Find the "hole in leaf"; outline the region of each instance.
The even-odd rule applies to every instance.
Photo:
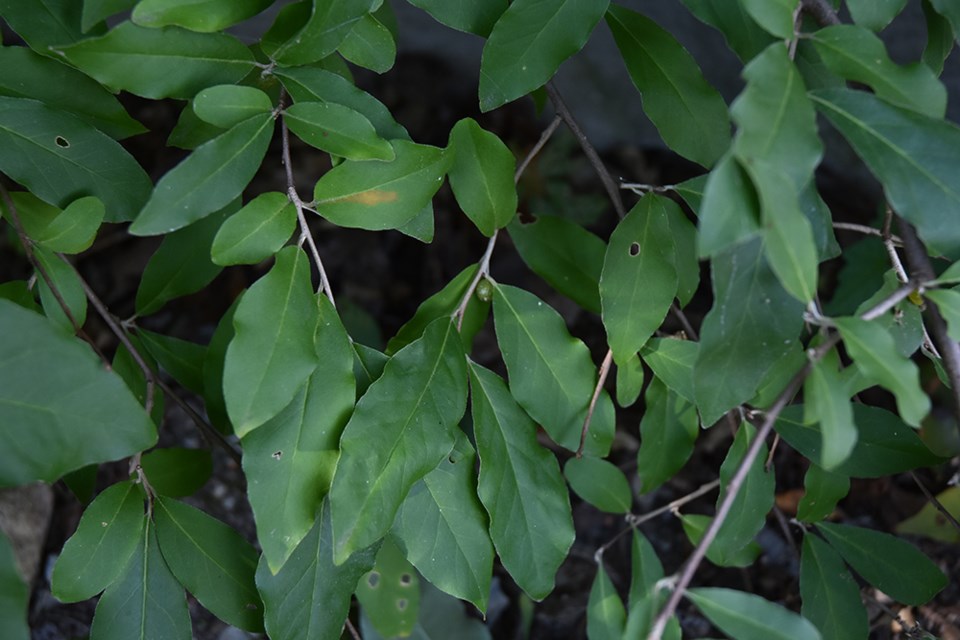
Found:
[[[407,599],[403,598],[397,600],[396,604],[399,611],[404,611],[407,607],[408,603]]]
[[[456,460],[453,455],[449,455],[451,456],[448,456],[448,460],[451,464],[455,464],[456,462]]]
[[[374,589],[378,587],[380,580],[380,575],[377,571],[373,571],[368,574],[367,579],[367,583],[370,588]]]
[[[633,242],[630,246],[628,251],[630,256],[637,256],[640,254],[641,248],[640,244],[637,242]]]
[[[412,577],[410,573],[405,573],[400,576],[399,580],[402,586],[409,586],[412,581]]]
[[[65,148],[71,147],[69,141],[61,136],[56,136],[55,142],[58,147]]]
[[[276,460],[280,460],[283,454],[281,450],[278,450],[272,454],[272,457]]]

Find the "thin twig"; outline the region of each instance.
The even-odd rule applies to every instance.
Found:
[[[599,372],[598,379],[582,426],[578,448],[576,452],[576,457],[581,459],[583,452],[585,442],[596,406],[598,400],[609,372],[612,360],[612,350],[608,349],[600,367]]]
[[[352,623],[348,617],[345,621],[345,626],[348,632],[354,640],[363,640],[355,627]]]
[[[688,338],[693,341],[698,341],[699,339],[698,334],[690,322],[686,315],[675,302],[670,306],[670,311],[677,319],[681,324]]]
[[[548,82],[545,87],[548,95],[557,112],[577,139],[588,159],[601,180],[619,218],[625,218],[626,212],[620,193],[619,187],[605,166],[601,158],[580,127],[565,103],[561,95],[552,82]]]
[[[880,238],[885,238],[881,230],[865,225],[843,222],[833,222],[832,227],[837,230],[842,230],[855,232]],[[897,235],[890,235],[889,239],[895,247],[902,246],[902,240]]]
[[[960,521],[947,510],[937,497],[932,494],[920,480],[913,470],[909,472],[914,481],[928,500],[946,519],[954,528],[960,531]]]
[[[219,445],[238,465],[242,463],[242,457],[239,451],[216,429],[206,421],[184,400],[168,385],[163,380],[157,377],[157,384],[165,393],[169,397],[186,413],[202,433],[211,441]]]
[[[543,132],[537,142],[530,150],[522,161],[517,167],[514,178],[516,184],[529,165],[536,156],[551,137],[563,120],[558,114]]]

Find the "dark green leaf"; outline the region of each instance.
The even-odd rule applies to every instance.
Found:
[[[665,385],[657,376],[650,383],[645,394],[646,409],[640,423],[641,441],[637,459],[637,471],[643,493],[649,493],[675,475],[689,459],[699,432],[699,420],[694,406]]]
[[[731,154],[723,157],[707,177],[698,213],[699,219],[698,250],[700,257],[712,257],[752,237],[760,231],[760,205],[758,196],[749,177],[736,159]]]
[[[362,114],[348,107],[332,102],[298,102],[283,111],[284,120],[292,132],[305,142],[328,153],[351,160],[378,160],[391,161],[395,159],[395,152],[389,142],[379,137],[372,123]]]
[[[26,187],[37,196],[59,207],[64,207],[78,198],[89,195],[97,196],[107,208],[106,219],[111,222],[131,220],[147,198],[150,190],[150,180],[137,162],[116,142],[76,116],[49,108],[38,101],[0,96],[0,171]]]
[[[760,26],[773,35],[781,39],[791,39],[794,35],[794,17],[800,0],[738,0],[746,11]]]
[[[694,402],[693,383],[693,370],[697,357],[699,346],[697,342],[670,338],[651,338],[640,352],[644,361],[652,369],[656,377],[662,381],[667,387],[690,402]]]
[[[836,350],[831,350],[818,362],[814,363],[804,384],[805,415],[804,420],[808,423],[819,423],[823,441],[819,463],[827,470],[831,470],[847,459],[855,447],[858,434],[848,391],[840,375],[840,360]]]
[[[886,27],[906,6],[908,0],[847,0],[846,4],[851,16],[857,24],[874,31],[879,31]]]
[[[67,47],[58,47],[56,51],[79,69],[114,91],[124,90],[146,98],[171,98],[190,99],[203,88],[219,84],[231,84],[240,80],[254,68],[254,56],[237,38],[224,34],[201,34],[174,27],[154,29],[137,26],[131,22],[123,22],[101,37],[88,39]]]
[[[925,296],[936,304],[942,315],[947,322],[948,326],[948,333],[951,340],[960,340],[960,291],[945,289],[940,290],[931,290],[926,292]]]
[[[609,513],[622,514],[628,512],[632,505],[632,491],[625,475],[618,467],[606,460],[589,456],[578,458],[574,457],[568,460],[564,467],[564,474],[576,494],[602,511]]]
[[[802,522],[814,522],[822,520],[830,516],[834,511],[838,502],[847,495],[850,487],[850,480],[848,476],[825,470],[815,464],[811,463],[804,478],[804,486],[805,492],[798,505],[796,518]]]
[[[952,26],[955,37],[960,33],[960,6],[951,0],[929,0],[935,10],[947,19]]]
[[[192,101],[184,106],[180,113],[177,123],[167,139],[167,145],[188,150],[192,150],[224,133],[224,129],[210,124],[200,119],[192,108]]]
[[[726,106],[721,96],[704,78],[695,60],[673,36],[653,21],[641,14],[613,4],[607,12],[606,19],[635,86],[643,97],[644,112],[657,127],[667,146],[677,153],[708,167],[713,165],[726,150],[730,141],[730,124]]]
[[[205,88],[194,97],[191,103],[192,108],[197,116],[202,120],[216,127],[228,129],[254,116],[271,112],[273,108],[272,100],[266,93],[254,87],[239,85],[224,84]]]
[[[154,449],[141,458],[141,466],[149,481],[152,488],[159,494],[171,497],[181,497],[190,496],[203,487],[211,475],[213,466],[211,451],[204,449],[172,448]]]
[[[5,632],[9,640],[28,640],[30,636],[30,630],[27,623],[27,613],[30,596],[28,588],[18,571],[16,560],[11,543],[3,532],[0,532],[0,619],[4,620]]]
[[[638,354],[633,354],[625,363],[616,366],[616,388],[615,395],[617,404],[624,408],[632,406],[638,399],[644,384],[645,377],[642,363]]]
[[[723,553],[721,549],[712,545],[707,549],[706,558],[717,566],[728,567],[747,567],[753,564],[761,554],[762,548],[755,542],[750,542],[745,546],[729,554]],[[706,515],[684,515],[679,516],[684,531],[693,546],[699,544],[714,518]]]
[[[802,600],[802,615],[817,626],[825,638],[841,638],[853,640],[867,640],[869,633],[867,615],[861,600],[860,588],[848,571],[841,558],[833,548],[818,537],[809,533],[804,535],[800,569],[800,588]]]
[[[137,0],[84,0],[82,12],[82,30],[85,34],[93,27],[104,21],[108,17],[132,8],[136,4]]]
[[[184,503],[162,498],[154,501],[154,515],[160,548],[168,566],[179,582],[209,611],[226,622],[245,630],[256,632],[263,632],[263,606],[254,584],[254,575],[257,564],[257,551],[231,527]]]
[[[648,539],[638,530],[634,528],[631,558],[631,580],[629,596],[629,602],[632,603],[642,598],[656,594],[657,583],[664,577],[664,571],[658,556]]]
[[[942,73],[945,61],[952,51],[954,46],[954,32],[950,20],[936,11],[930,0],[922,0],[921,4],[925,18],[927,33],[927,42],[922,57],[923,62],[938,76]],[[959,6],[954,10],[960,10]]]
[[[203,394],[203,381],[202,372],[206,351],[205,347],[192,342],[140,329],[138,335],[146,348],[166,372],[185,388],[198,394]]]
[[[888,534],[858,527],[824,522],[815,525],[835,550],[866,580],[892,598],[905,604],[920,605],[927,602],[948,584],[948,579],[930,559],[910,543]]]
[[[237,435],[242,437],[279,413],[294,397],[303,383],[317,367],[319,361],[313,339],[318,325],[318,308],[311,289],[309,261],[305,253],[297,247],[289,247],[278,253],[276,263],[269,273],[252,286],[240,302],[234,318],[235,336],[227,349],[224,367],[223,384],[227,410]]]
[[[352,553],[373,544],[387,533],[403,500],[416,482],[436,467],[453,448],[456,440],[456,426],[465,409],[467,389],[464,352],[455,327],[449,319],[441,318],[428,325],[421,338],[402,349],[388,362],[382,375],[359,401],[340,441],[341,453],[330,494],[334,534],[336,542],[335,558],[342,562]]]
[[[506,226],[515,215],[517,207],[517,195],[514,180],[516,162],[512,152],[496,135],[483,129],[470,117],[457,122],[450,133],[448,147],[454,153],[449,173],[450,184],[458,203],[463,211],[484,235],[490,237],[498,229]]]
[[[68,0],[41,0],[36,3],[25,4],[16,0],[3,0],[0,4],[0,14],[9,26],[27,42],[33,50],[46,52],[51,45],[68,44],[81,38],[81,14],[82,8],[79,3]]]
[[[508,7],[508,0],[487,0],[483,2],[477,2],[473,0],[409,0],[410,4],[426,11],[437,21],[452,28],[485,37],[489,35],[495,23]]]
[[[92,195],[75,200],[40,228],[28,233],[31,238],[50,251],[72,254],[81,253],[92,245],[105,215],[104,204]],[[25,228],[29,228],[29,223],[21,217]],[[18,206],[18,212],[22,209]]]
[[[396,56],[396,45],[394,37],[389,28],[382,23],[374,14],[366,14],[357,22],[339,45],[338,52],[347,60],[361,67],[372,70],[377,73],[384,73],[393,67]],[[389,6],[386,2],[383,6]]]
[[[590,640],[621,640],[626,620],[626,611],[620,596],[604,568],[602,560],[598,563],[597,572],[590,593],[587,609],[587,634]]]
[[[387,638],[404,637],[411,635],[419,614],[420,594],[420,581],[413,567],[404,557],[402,552],[391,538],[387,538],[380,548],[373,569],[359,581],[356,592],[357,598],[367,617],[378,632]]]
[[[223,374],[225,355],[229,345],[235,334],[233,323],[233,318],[242,296],[242,291],[222,317],[209,343],[203,365],[204,397],[206,412],[212,424],[223,433],[232,433],[233,429],[229,422],[223,392]]]
[[[511,223],[508,228],[511,239],[524,262],[555,289],[576,302],[582,307],[594,313],[601,313],[601,299],[598,287],[604,262],[604,257],[607,247],[602,240],[573,221],[556,216],[540,215],[533,222],[525,223],[518,219]]]
[[[511,394],[530,416],[542,426],[556,443],[574,452],[579,447],[582,428],[597,380],[597,372],[589,351],[583,343],[569,334],[563,320],[558,313],[529,292],[513,287],[498,285],[494,287],[494,314],[496,334],[509,375]],[[601,391],[584,446],[584,453],[602,458],[609,452],[615,428],[613,404],[605,391]]]
[[[683,4],[701,21],[712,26],[722,33],[731,49],[745,62],[751,60],[769,45],[773,38],[750,17],[739,1],[725,2],[716,2],[712,0],[682,0]]]
[[[86,322],[87,300],[80,278],[74,268],[58,256],[39,247],[34,247],[34,254],[39,264],[50,279],[51,284],[37,271],[40,299],[45,315],[69,335],[73,335]],[[69,317],[64,310],[61,301],[65,303],[70,313]],[[59,294],[59,299],[53,292],[54,288]]]
[[[223,266],[239,264],[256,264],[278,252],[290,237],[297,225],[296,209],[285,194],[278,192],[268,192],[259,195],[226,220],[219,228],[210,249],[211,260],[216,264]]]
[[[575,539],[568,492],[555,457],[539,445],[536,435],[537,427],[512,397],[503,381],[491,371],[471,362],[470,367],[472,415],[480,463],[478,494],[490,516],[490,535],[503,566],[526,593],[536,600],[544,599],[552,590],[556,573]]]
[[[724,588],[698,588],[687,590],[686,595],[709,620],[726,634],[739,640],[820,640],[821,635],[810,621],[756,595]]]
[[[68,472],[92,463],[122,458],[153,446],[157,437],[154,425],[120,378],[104,369],[87,345],[63,334],[41,316],[0,298],[0,424],[5,425],[0,431],[0,486],[25,484],[39,480],[51,482]]]
[[[136,235],[155,235],[176,230],[203,218],[224,206],[239,196],[259,168],[272,135],[273,119],[270,113],[250,118],[196,149],[184,160],[161,178],[149,200],[129,230]]]
[[[198,32],[216,32],[254,16],[272,4],[271,0],[180,0],[140,0],[132,14],[132,20],[139,25],[154,28],[174,25]]]
[[[447,638],[457,638],[457,640],[491,640],[491,635],[487,626],[477,618],[468,614],[461,601],[446,594],[425,581],[420,581],[420,616],[409,637],[412,640],[443,640]],[[368,616],[361,610],[360,629],[365,640],[385,640],[372,625]]]
[[[300,8],[288,15],[303,26],[284,42],[273,44],[270,31],[264,37],[262,44],[264,51],[271,59],[288,66],[309,64],[318,61],[334,52],[355,25],[371,9],[371,0],[311,0],[309,17],[303,16]],[[277,25],[270,29],[273,33]]]
[[[95,596],[116,580],[123,571],[141,539],[145,520],[143,496],[139,488],[131,482],[125,481],[114,484],[102,492],[86,509],[76,531],[66,543],[55,565],[51,582],[51,591],[61,602],[77,602]]]
[[[496,22],[484,46],[480,70],[480,107],[483,112],[490,111],[541,87],[549,81],[561,63],[581,49],[595,26],[603,16],[610,0],[515,0]]]
[[[354,373],[356,380],[356,396],[358,400],[368,390],[369,386],[381,376],[389,357],[385,354],[377,350],[354,341],[353,344],[356,355],[354,362]]]

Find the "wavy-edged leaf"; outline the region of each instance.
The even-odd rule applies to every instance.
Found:
[[[625,475],[617,466],[606,460],[589,456],[578,458],[574,457],[568,460],[564,466],[564,474],[574,492],[584,500],[604,512],[620,514],[628,512],[632,505],[632,491]]]
[[[225,84],[208,87],[200,91],[191,102],[191,106],[195,114],[204,122],[223,129],[228,129],[254,116],[271,112],[273,108],[272,100],[264,91],[250,86]]]
[[[536,426],[512,397],[505,384],[496,374],[471,362],[470,371],[473,423],[480,463],[478,494],[490,517],[490,536],[503,565],[521,588],[534,599],[540,600],[552,591],[556,573],[575,539],[568,492],[555,457],[539,445],[536,436]]]
[[[489,35],[495,23],[508,7],[508,0],[487,0],[483,2],[477,2],[473,0],[409,0],[410,4],[424,10],[439,22],[454,29],[485,37]]]
[[[143,496],[139,488],[131,481],[123,481],[115,484],[102,492],[85,510],[76,531],[66,543],[55,565],[51,582],[51,591],[61,602],[78,602],[97,595],[117,579],[123,571],[141,539],[145,521]]]
[[[16,560],[11,543],[4,533],[0,530],[0,619],[4,620],[5,631],[8,635],[9,640],[30,640],[30,630],[27,623],[27,613],[30,596],[29,590],[18,570]]]
[[[333,563],[333,535],[331,530],[329,504],[325,502],[312,529],[292,553],[287,563],[274,575],[267,565],[266,556],[262,556],[256,575],[256,583],[264,602],[266,629],[270,637],[279,640],[308,640],[339,637],[350,609],[351,598],[360,578],[373,567],[379,545],[353,553],[342,565]]]
[[[656,194],[647,194],[619,223],[611,236],[604,260],[600,284],[600,296],[602,304],[602,318],[614,359],[618,364],[637,353],[663,322],[677,293],[678,278],[674,260],[675,249],[669,219],[683,214],[676,203]]]
[[[740,4],[755,21],[768,32],[780,39],[791,39],[794,35],[794,20],[800,0],[739,0]]]
[[[815,624],[825,638],[843,638],[853,640],[866,640],[869,633],[867,614],[861,599],[859,586],[850,574],[839,555],[831,546],[815,535],[804,534],[800,566],[800,587],[803,616]]]
[[[448,147],[454,153],[449,173],[450,185],[462,210],[485,236],[490,237],[498,229],[507,225],[516,213],[517,205],[517,195],[514,179],[516,161],[512,152],[496,135],[483,129],[470,117],[456,122],[450,133]]]
[[[298,102],[284,110],[283,115],[286,124],[295,135],[312,146],[336,156],[340,156],[350,160],[375,160],[392,161],[395,157],[394,149],[387,141],[379,137],[372,123],[362,114],[348,107],[332,102]]]
[[[905,604],[920,605],[927,602],[948,584],[948,579],[934,563],[913,545],[895,536],[859,527],[825,522],[819,522],[816,526],[833,548],[866,580],[892,598]]]
[[[590,640],[621,640],[626,620],[626,611],[622,600],[613,583],[605,571],[602,561],[598,563],[597,572],[591,589],[587,606],[587,634]]]
[[[479,91],[481,112],[490,111],[537,89],[548,82],[562,62],[580,50],[607,9],[610,0],[515,0],[496,22],[484,46],[481,62]]]
[[[670,338],[651,338],[644,346],[640,353],[644,362],[651,368],[655,375],[659,379],[670,389],[690,402],[694,402],[693,372],[699,349],[699,344],[693,341]]]
[[[59,207],[64,207],[80,197],[91,195],[98,197],[105,205],[107,222],[130,221],[149,196],[150,180],[138,163],[115,141],[75,115],[50,108],[35,100],[0,96],[0,171],[26,187],[39,198]]]
[[[82,71],[114,91],[124,90],[142,97],[155,99],[166,98],[189,99],[203,88],[220,84],[231,84],[240,80],[254,68],[254,56],[239,39],[220,33],[200,34],[176,27],[153,29],[139,26],[127,21],[120,24],[101,37],[87,39],[67,47],[58,47],[56,52]]]
[[[272,4],[271,0],[141,0],[134,9],[131,18],[138,25],[155,28],[170,26],[179,26],[196,32],[209,33],[219,31],[256,15]]]
[[[468,439],[461,433],[451,454],[414,486],[398,513],[392,534],[400,540],[407,559],[435,586],[455,597],[471,602],[482,612],[486,612],[493,569],[493,547],[487,529],[487,515],[477,497],[477,482],[475,472],[476,454]]]
[[[722,588],[696,588],[686,590],[686,595],[709,620],[725,633],[739,640],[820,640],[821,635],[810,621],[782,607],[753,594]]]
[[[829,517],[834,511],[838,502],[848,494],[850,486],[850,477],[834,472],[825,470],[816,464],[811,462],[804,477],[804,487],[805,491],[798,504],[797,511],[797,519],[802,522],[815,522]]]
[[[222,620],[247,631],[263,632],[263,606],[254,583],[258,553],[234,529],[199,510],[184,503],[159,497],[154,503],[154,516],[158,541],[164,559],[177,580],[207,609]]]
[[[847,459],[856,445],[858,433],[847,387],[840,375],[840,359],[836,351],[831,349],[823,358],[814,364],[804,384],[805,415],[804,420],[809,423],[819,423],[823,442],[819,461],[826,470],[832,470]]]
[[[699,422],[695,407],[671,388],[667,387],[659,377],[655,377],[648,386],[645,395],[646,408],[640,423],[641,441],[637,456],[637,471],[643,493],[649,493],[675,475],[689,459],[699,432]]]
[[[157,436],[153,423],[119,377],[106,370],[87,345],[65,335],[42,316],[0,298],[0,424],[5,425],[0,431],[0,486],[25,484],[39,480],[52,482],[64,474],[89,464],[122,458],[154,446]]]
[[[843,135],[883,185],[886,197],[895,211],[915,225],[920,236],[930,248],[954,258],[960,256],[960,227],[955,223],[960,215],[960,188],[956,186],[955,175],[960,163],[960,129],[954,124],[893,106],[868,93],[846,89],[830,89],[813,92],[811,96],[818,108]]]
[[[161,553],[157,540],[155,526],[148,518],[143,532],[122,576],[105,591],[98,602],[90,633],[91,640],[149,640],[155,638],[168,638],[172,640],[186,640],[192,637],[191,620],[183,587],[170,571]]]
[[[453,448],[456,440],[456,426],[465,409],[467,388],[464,351],[456,328],[448,318],[440,318],[427,326],[422,337],[395,354],[387,364],[382,375],[360,400],[341,437],[340,445],[341,453],[330,494],[333,527],[336,544],[335,557],[341,563],[353,552],[377,541],[387,533],[403,500],[416,482],[436,467]]]
[[[668,147],[681,155],[708,167],[713,165],[726,150],[730,142],[730,124],[726,105],[720,95],[704,78],[695,60],[672,35],[646,16],[618,5],[613,5],[607,10],[606,18],[631,78],[643,98],[644,112],[656,126]]]
[[[527,266],[559,292],[575,301],[582,307],[594,313],[601,313],[601,299],[598,287],[604,262],[604,257],[607,247],[600,238],[569,219],[556,216],[538,215],[533,222],[523,222],[517,219],[508,226],[508,231],[516,249]]]
[[[751,18],[739,1],[727,2],[716,2],[712,0],[681,0],[689,11],[701,21],[713,27],[722,33],[728,45],[744,63],[751,60],[769,45],[773,38]]]
[[[852,407],[859,434],[855,447],[848,458],[834,469],[836,473],[852,477],[879,477],[938,464],[944,461],[929,450],[913,429],[909,428],[899,417],[888,411],[855,402]],[[804,456],[816,462],[821,459],[822,438],[818,425],[803,424],[803,406],[791,406],[783,411],[775,426],[777,432],[795,449]]]
[[[264,52],[272,59],[286,66],[305,65],[319,61],[335,51],[357,22],[371,10],[371,0],[313,0],[307,3],[301,3],[286,8],[286,15],[282,11],[274,25],[263,38],[262,44]],[[291,26],[302,25],[281,42],[276,42],[274,34],[282,33],[286,36]]]
[[[223,266],[241,264],[256,264],[277,253],[290,237],[296,227],[297,221],[296,209],[285,194],[278,192],[268,192],[259,195],[233,214],[221,225],[214,238],[210,250],[211,261],[215,264]]]
[[[895,395],[899,412],[906,423],[917,427],[930,410],[930,401],[919,385],[919,371],[916,365],[897,350],[893,337],[879,324],[853,317],[844,317],[833,320],[842,336],[846,350],[858,368],[868,380],[882,385]]]
[[[277,260],[272,270],[249,289],[238,306],[234,319],[235,336],[228,347],[224,364],[223,385],[227,410],[237,435],[242,437],[279,413],[293,398],[302,384],[318,366],[319,359],[313,342],[318,321],[318,307],[311,288],[309,260],[298,247],[288,247],[277,254]]]
[[[129,229],[130,233],[137,235],[155,235],[176,230],[211,214],[239,196],[259,168],[270,140],[273,128],[272,114],[263,114],[246,120],[194,150],[187,158],[162,177],[157,184],[151,197]]]
[[[941,118],[945,115],[947,100],[947,90],[928,66],[918,63],[907,66],[896,65],[890,58],[882,40],[865,28],[852,25],[835,25],[814,32],[810,37],[821,59],[829,69],[846,80],[865,84],[871,87],[879,97],[892,104],[924,114],[933,118]]]
[[[391,142],[396,158],[389,162],[365,162],[345,161],[322,176],[315,186],[314,193],[316,209],[320,215],[337,225],[372,230],[395,229],[410,221],[429,205],[433,196],[440,187],[447,169],[450,156],[440,148],[399,140]]]
[[[213,467],[211,451],[206,449],[170,447],[154,450],[143,455],[141,459],[141,467],[148,478],[152,488],[158,493],[170,497],[182,497],[192,495],[204,485],[211,475]]]
[[[581,341],[570,335],[563,320],[558,313],[529,292],[513,287],[498,284],[494,288],[494,315],[496,335],[509,374],[510,390],[516,400],[533,419],[539,422],[556,443],[574,452],[579,447],[582,428],[596,383],[597,372],[589,351]],[[583,453],[600,457],[607,455],[612,442],[615,425],[613,405],[605,391],[601,391],[584,444]]]

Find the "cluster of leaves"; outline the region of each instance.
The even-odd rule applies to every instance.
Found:
[[[764,463],[770,429],[811,462],[797,518],[804,529],[800,573],[802,616],[748,593],[678,584],[672,595],[652,545],[635,531],[632,581],[625,605],[600,565],[587,610],[591,638],[680,637],[675,599],[686,595],[717,627],[734,638],[866,638],[867,618],[850,570],[904,604],[926,603],[947,583],[943,573],[911,545],[888,534],[826,521],[854,478],[883,476],[941,463],[949,451],[932,452],[916,433],[931,409],[913,355],[930,358],[948,386],[956,366],[948,344],[927,339],[920,307],[925,304],[955,340],[960,334],[960,267],[917,281],[892,268],[878,291],[855,291],[850,314],[826,317],[817,298],[819,264],[839,254],[830,212],[812,180],[823,153],[817,114],[839,131],[882,184],[892,213],[916,227],[923,258],[960,258],[959,129],[944,119],[947,92],[937,77],[960,29],[960,8],[945,0],[924,0],[931,34],[921,65],[897,66],[875,33],[896,17],[906,2],[847,1],[855,24],[819,27],[795,0],[681,1],[697,18],[721,31],[744,64],[745,89],[729,108],[675,37],[644,15],[604,0],[410,1],[446,25],[484,38],[478,104],[487,112],[543,88],[605,18],[648,115],[670,150],[706,168],[703,176],[671,187],[689,209],[660,192],[643,195],[606,240],[549,211],[527,226],[515,221],[517,161],[504,142],[469,118],[455,124],[445,148],[416,144],[380,101],[354,86],[345,61],[382,73],[394,64],[396,27],[389,4],[370,0],[307,0],[285,5],[259,41],[247,46],[223,30],[268,8],[271,0],[87,0],[82,3],[49,0],[42,12],[27,3],[0,2],[0,15],[26,44],[0,47],[0,172],[25,190],[3,191],[2,216],[19,237],[36,277],[0,285],[0,485],[89,478],[98,463],[132,456],[131,479],[113,484],[91,502],[53,570],[52,592],[65,603],[100,596],[91,638],[190,637],[185,590],[225,622],[278,639],[339,637],[356,594],[365,637],[486,633],[449,595],[487,609],[495,557],[532,600],[545,598],[575,538],[568,488],[603,510],[625,514],[633,503],[628,477],[608,460],[618,420],[604,381],[613,361],[615,403],[626,408],[645,396],[637,464],[641,492],[649,493],[679,473],[703,431],[727,416],[744,417],[720,470],[717,517],[681,515],[685,532],[715,565],[747,566],[761,553],[755,539],[774,503],[775,470]],[[341,321],[307,218],[318,216],[338,227],[397,231],[433,242],[433,197],[447,178],[460,209],[490,241],[484,256],[423,303],[382,352],[352,340]],[[177,297],[203,290],[224,267],[274,260],[268,272],[236,300],[206,347],[117,322],[66,258],[89,248],[106,223],[126,223],[133,236],[164,236],[136,291],[136,316],[149,316]],[[178,499],[193,493],[210,472],[209,454],[195,450],[153,448],[163,418],[158,371],[202,399],[212,427],[239,445],[261,553],[231,528]],[[603,322],[610,350],[601,368],[555,310],[528,291],[494,281],[489,270],[498,232],[505,228],[531,271]],[[145,131],[112,95],[120,90],[145,98],[187,100],[167,143],[190,153],[155,184],[118,141]],[[711,261],[713,305],[694,340],[659,333],[672,307],[679,315],[701,286],[699,260]],[[330,155],[332,168],[318,178],[309,202],[292,185],[290,135]],[[277,135],[283,146],[289,184],[243,202],[242,196]],[[89,303],[121,343],[108,369],[82,337]],[[472,343],[491,311],[507,380],[470,358]],[[12,572],[4,540],[2,618],[22,621],[28,592]],[[877,385],[893,393],[898,413],[850,401],[856,393]],[[537,440],[538,424],[558,447],[576,453],[564,466]],[[130,17],[107,29],[105,18],[132,7]],[[830,3],[812,3],[815,17],[834,17]],[[8,638],[27,638],[26,625],[7,625]],[[786,408],[802,385],[803,402]]]

